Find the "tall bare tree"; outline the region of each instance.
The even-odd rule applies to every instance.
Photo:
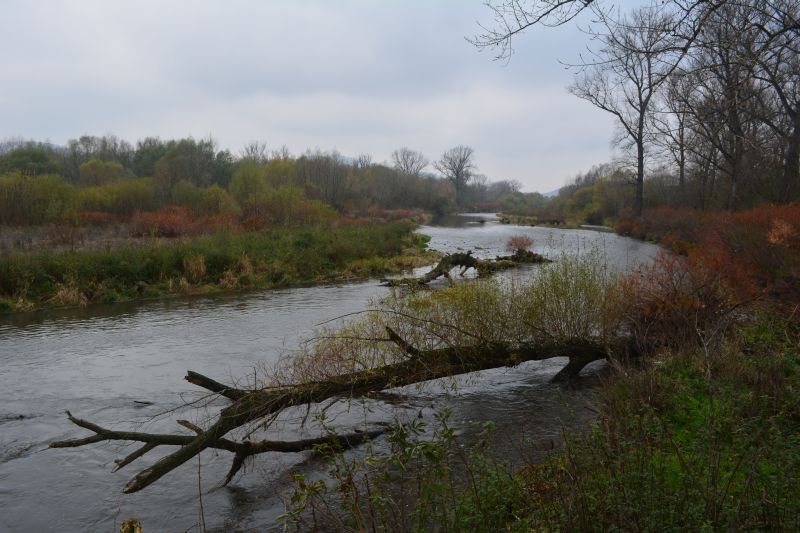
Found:
[[[392,152],[391,156],[394,168],[399,172],[411,176],[419,176],[424,168],[429,165],[429,160],[421,153],[406,147],[402,147]]]
[[[691,96],[692,88],[689,76],[682,74],[673,74],[667,82],[661,97],[657,103],[658,107],[653,114],[653,142],[662,149],[667,159],[677,167],[678,173],[678,188],[683,193],[685,188],[687,163],[688,147],[690,132],[688,125],[689,119],[689,109],[688,102]]]
[[[269,153],[267,149],[267,143],[258,140],[254,140],[247,143],[240,151],[240,160],[244,160],[251,161],[258,165],[266,164],[269,160]]]
[[[464,194],[466,187],[472,176],[472,172],[475,168],[473,160],[474,150],[470,147],[463,145],[459,145],[444,152],[439,160],[434,163],[434,167],[446,178],[453,184],[456,192],[456,201],[459,206],[463,205]]]
[[[766,91],[760,93],[763,109],[767,111],[762,117],[765,123],[780,140],[783,161],[782,176],[778,200],[791,201],[800,194],[800,6],[797,0],[772,0],[763,4],[758,0],[750,0],[754,5],[754,15],[750,18],[757,29],[757,36],[750,52],[756,64],[755,78],[764,84]]]
[[[759,139],[761,123],[756,116],[760,114],[756,109],[758,88],[755,83],[754,70],[755,64],[747,51],[752,49],[756,33],[751,21],[754,14],[752,7],[745,2],[730,2],[714,12],[707,22],[695,43],[687,70],[692,74],[693,97],[690,103],[693,129],[707,144],[703,149],[721,175],[727,180],[727,192],[721,206],[731,209],[739,208],[742,185],[748,185],[743,181],[753,170],[754,154],[759,154],[763,147],[763,139]]]
[[[656,92],[674,70],[677,64],[674,55],[674,20],[669,14],[656,7],[638,9],[616,23],[604,18],[605,32],[596,35],[603,45],[594,54],[593,62],[583,67],[583,72],[569,89],[571,93],[614,116],[622,131],[621,146],[635,150],[636,168],[634,211],[640,216],[642,210],[645,166],[645,146],[648,134],[649,115]]]

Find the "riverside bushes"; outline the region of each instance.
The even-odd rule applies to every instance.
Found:
[[[437,296],[414,296],[393,327],[416,323],[460,341],[476,335],[497,335],[503,340],[531,335],[588,334],[567,324],[586,325],[591,335],[613,330],[635,336],[646,355],[636,365],[612,364],[610,377],[598,391],[596,422],[582,435],[565,434],[561,447],[546,462],[512,470],[484,446],[466,452],[443,418],[429,435],[419,421],[406,422],[392,431],[389,454],[372,454],[361,462],[338,457],[330,473],[334,484],[299,482],[287,519],[315,527],[333,524],[336,530],[424,531],[796,531],[800,529],[800,334],[797,301],[775,290],[797,276],[796,206],[708,216],[713,222],[687,240],[687,257],[663,255],[652,265],[599,292],[575,283],[563,283],[580,271],[567,265],[570,276],[558,276],[560,262],[544,269],[519,306],[511,305],[516,289],[489,285],[450,289]],[[345,512],[337,512],[326,491],[333,491]],[[714,242],[725,255],[713,261]],[[740,260],[741,271],[721,262]],[[580,317],[599,316],[589,323]],[[741,256],[758,250],[758,257]]]
[[[287,520],[312,528],[334,527],[338,531],[611,531],[798,531],[800,523],[800,328],[795,319],[760,313],[712,351],[691,347],[661,353],[653,362],[640,369],[623,368],[604,384],[597,399],[598,421],[583,435],[565,434],[561,449],[545,462],[512,469],[482,443],[467,451],[447,423],[446,412],[430,431],[419,419],[397,424],[388,437],[389,453],[372,452],[364,459],[333,455],[332,483],[307,482],[299,477]],[[331,498],[343,505],[332,505]]]
[[[676,253],[687,256],[694,265],[715,271],[729,282],[730,287],[741,296],[750,298],[761,296],[796,299],[800,294],[800,203],[779,206],[764,206],[740,212],[712,212],[687,209],[658,208],[645,211],[643,217],[624,217],[618,221],[616,228],[619,233],[637,238],[654,240]]]
[[[207,291],[222,287],[270,287],[304,283],[346,276],[351,265],[357,265],[359,271],[374,271],[366,266],[372,261],[384,273],[395,268],[388,259],[402,255],[407,248],[417,246],[420,240],[412,231],[414,226],[406,221],[331,229],[314,227],[233,234],[222,232],[215,235],[181,242],[124,248],[107,252],[65,253],[41,253],[32,255],[0,257],[0,300],[5,302],[4,308],[29,308],[31,303],[38,306],[76,303],[107,302],[157,296],[177,292],[182,284],[185,291]]]

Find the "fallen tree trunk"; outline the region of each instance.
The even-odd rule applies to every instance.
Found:
[[[493,368],[514,366],[526,361],[541,360],[557,357],[569,357],[569,364],[552,379],[561,383],[575,377],[585,365],[595,360],[611,357],[629,356],[636,351],[627,338],[606,342],[583,339],[570,339],[515,345],[504,343],[450,347],[431,350],[419,350],[405,341],[388,327],[385,341],[397,344],[409,356],[401,362],[335,376],[320,381],[249,391],[226,386],[192,371],[185,377],[188,381],[232,400],[231,405],[221,410],[219,417],[209,428],[203,429],[183,420],[178,423],[194,431],[195,435],[158,434],[109,430],[66,413],[70,422],[95,433],[90,437],[51,443],[52,448],[77,447],[98,442],[116,440],[145,443],[143,447],[117,462],[117,469],[124,467],[158,446],[167,445],[181,447],[139,473],[124,487],[123,492],[130,493],[141,490],[208,448],[225,450],[234,453],[233,465],[224,483],[231,481],[248,456],[273,451],[285,452],[307,450],[324,443],[331,443],[340,447],[354,446],[381,433],[381,430],[295,441],[235,441],[224,438],[227,433],[242,426],[267,419],[290,407],[317,403],[340,397],[355,398],[392,388],[455,375]]]
[[[494,259],[480,259],[472,256],[472,252],[451,254],[444,256],[434,268],[422,276],[414,278],[382,279],[383,286],[423,286],[440,277],[450,278],[450,271],[455,268],[461,268],[461,275],[470,268],[475,268],[479,276],[486,276],[499,271],[513,268],[525,263],[541,263],[550,261],[540,255],[526,250],[518,250],[511,256],[498,256]]]

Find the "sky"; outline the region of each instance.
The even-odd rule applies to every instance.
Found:
[[[22,137],[62,144],[83,134],[114,134],[132,142],[146,136],[212,138],[235,154],[247,143],[258,139],[274,150],[285,144],[295,156],[308,149],[337,150],[347,157],[370,153],[374,162],[388,162],[394,149],[407,146],[435,160],[449,147],[464,144],[474,148],[477,168],[491,180],[518,180],[526,191],[546,192],[559,188],[581,171],[612,158],[613,118],[566,92],[575,74],[558,61],[574,62],[590,41],[576,26],[531,29],[514,41],[515,53],[509,61],[495,61],[491,52],[478,50],[464,39],[480,32],[479,23],[491,24],[491,13],[481,0],[286,1],[232,0],[219,1],[4,0],[0,20],[0,44],[5,52],[0,67],[0,138]]]

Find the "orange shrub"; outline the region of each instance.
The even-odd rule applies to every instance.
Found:
[[[634,216],[624,216],[616,221],[615,230],[618,234],[627,236],[638,239],[645,239],[646,236],[642,220]]]
[[[740,298],[752,298],[765,293],[785,299],[798,296],[800,280],[800,203],[780,206],[764,206],[740,212],[707,212],[691,209],[662,208],[646,210],[640,219],[629,214],[618,220],[616,228],[619,233],[658,241],[664,247],[676,253],[687,256],[693,267],[711,270],[719,274]]]
[[[529,249],[534,243],[533,239],[524,235],[514,235],[507,240],[505,247],[506,250],[510,252],[524,251]]]
[[[739,303],[722,278],[716,271],[694,263],[688,259],[664,251],[655,258],[652,264],[644,266],[622,278],[624,325],[644,349],[666,346],[676,348],[710,340],[721,329],[729,325],[732,312]]]
[[[698,247],[692,256],[696,261],[708,264],[713,268],[717,268],[739,292],[748,291],[753,294],[767,292],[774,296],[787,297],[786,288],[797,293],[797,284],[800,279],[800,204],[782,206],[766,206],[735,213],[718,213],[701,239]]]
[[[165,237],[175,237],[194,234],[199,230],[191,215],[191,209],[185,206],[178,207],[174,206],[167,206],[155,212],[139,212],[135,213],[132,219],[133,229],[133,234],[143,236],[151,235]]]

